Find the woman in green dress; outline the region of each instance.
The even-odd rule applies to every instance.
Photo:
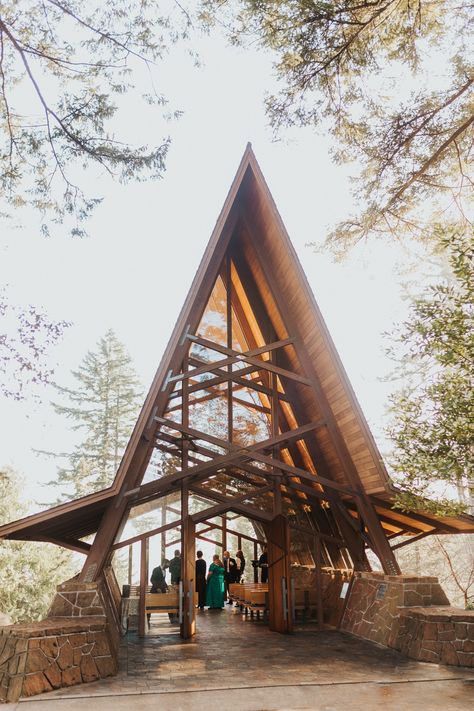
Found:
[[[222,609],[224,606],[224,567],[218,555],[213,555],[213,561],[210,566],[207,578],[206,599],[206,605],[211,609]]]

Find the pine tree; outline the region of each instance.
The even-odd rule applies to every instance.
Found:
[[[77,388],[56,387],[58,391],[68,400],[64,403],[52,403],[56,412],[73,421],[72,429],[82,431],[85,435],[70,454],[53,455],[66,458],[67,464],[58,468],[58,477],[49,484],[61,489],[61,500],[82,496],[110,485],[115,475],[135,421],[142,400],[141,387],[128,353],[113,331],[109,330],[99,341],[96,350],[88,352],[77,369],[71,372],[77,382]]]

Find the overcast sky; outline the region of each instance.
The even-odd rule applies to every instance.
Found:
[[[271,58],[265,54],[228,47],[214,37],[199,41],[203,67],[198,68],[179,50],[158,72],[159,87],[184,114],[178,122],[166,124],[151,110],[137,112],[135,102],[126,104],[118,126],[139,142],[155,142],[168,133],[172,139],[165,177],[159,182],[120,186],[102,178],[88,181],[92,189],[106,198],[88,224],[90,237],[80,240],[59,233],[47,241],[39,236],[32,220],[21,232],[3,223],[0,227],[0,284],[7,284],[11,302],[43,306],[51,318],[73,321],[62,342],[51,354],[59,384],[72,385],[70,372],[109,327],[114,329],[129,351],[146,390],[149,386],[248,140],[250,141],[305,270],[358,397],[378,439],[390,385],[379,380],[392,368],[384,353],[387,344],[380,335],[407,313],[397,268],[405,259],[400,246],[374,242],[353,251],[342,265],[306,246],[309,241],[322,242],[331,226],[357,208],[349,194],[349,177],[358,166],[334,166],[329,158],[329,139],[308,129],[293,131],[274,143],[263,109],[263,97],[271,85]],[[0,464],[16,467],[28,481],[27,496],[41,501],[53,496],[45,492],[41,485],[55,476],[55,462],[34,455],[32,449],[66,451],[75,441],[66,421],[53,413],[50,403],[51,390],[40,391],[41,403],[0,401]]]

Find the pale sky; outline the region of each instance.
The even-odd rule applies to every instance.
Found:
[[[271,61],[265,54],[228,47],[214,37],[201,39],[199,50],[205,65],[197,70],[179,49],[165,65],[158,67],[156,82],[184,114],[178,122],[166,124],[150,109],[137,112],[134,102],[126,102],[118,127],[139,143],[157,141],[169,133],[172,139],[165,177],[161,182],[125,185],[111,184],[108,179],[87,176],[87,184],[106,198],[88,224],[89,239],[72,239],[63,232],[48,240],[40,237],[32,221],[20,232],[0,223],[0,284],[7,284],[11,302],[22,304],[32,303],[45,309],[51,319],[64,319],[74,322],[60,345],[51,352],[52,363],[57,363],[56,380],[63,386],[73,385],[70,373],[108,328],[113,328],[129,350],[145,389],[149,387],[248,140],[250,140],[358,397],[376,437],[380,440],[384,409],[391,386],[379,381],[392,367],[383,350],[389,345],[380,335],[405,316],[406,309],[396,265],[405,259],[401,246],[375,242],[353,251],[342,265],[304,245],[311,241],[322,242],[330,228],[356,207],[350,195],[348,178],[358,167],[333,165],[329,157],[330,140],[312,130],[295,130],[274,143],[264,112],[263,96],[270,87]],[[0,466],[12,465],[27,478],[26,496],[41,501],[54,497],[41,486],[55,476],[55,462],[34,455],[32,449],[67,451],[75,441],[66,421],[55,415],[50,404],[51,389],[40,390],[41,403],[0,401]]]

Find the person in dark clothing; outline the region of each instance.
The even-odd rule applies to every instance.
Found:
[[[151,584],[151,593],[164,593],[168,591],[168,586],[165,579],[165,575],[164,570],[166,570],[167,565],[168,561],[163,561],[161,567],[160,565],[154,568],[152,572],[150,580]],[[147,614],[148,627],[150,627],[151,614]]]
[[[198,609],[204,609],[206,598],[206,577],[207,565],[205,559],[204,561],[202,551],[197,551],[197,559],[195,565],[195,588],[198,595]]]
[[[167,565],[166,563],[162,563],[162,565],[154,568],[151,576],[150,581],[152,585],[150,593],[162,593],[167,592],[168,586],[166,582],[165,577],[164,569],[166,569]]]
[[[179,584],[181,577],[181,554],[179,550],[174,550],[174,558],[170,560],[169,567],[171,577],[171,585]]]
[[[235,582],[240,583],[244,573],[246,561],[244,556],[242,550],[238,550],[236,553],[236,559],[235,557],[236,565],[236,578]]]
[[[261,570],[261,583],[268,583],[268,564],[267,547],[264,545],[263,550],[258,562],[258,565]]]
[[[225,589],[225,596],[227,599],[229,590],[229,585],[236,582],[237,568],[235,559],[230,557],[229,551],[224,551],[223,556],[224,573]],[[233,604],[231,600],[228,600],[228,604],[232,605]]]

